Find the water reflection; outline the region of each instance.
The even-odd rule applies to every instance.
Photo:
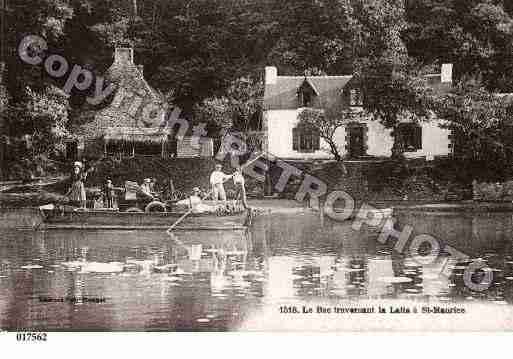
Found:
[[[251,232],[177,232],[172,239],[160,231],[50,231],[46,232],[14,231],[1,231],[0,248],[0,324],[3,329],[90,330],[229,330],[238,328],[248,316],[265,307],[275,308],[292,300],[308,300],[318,298],[335,301],[342,299],[392,299],[458,301],[480,301],[509,304],[513,297],[513,256],[509,219],[491,218],[463,220],[457,223],[441,218],[416,220],[420,232],[438,231],[444,241],[476,258],[482,258],[494,271],[494,281],[490,290],[484,293],[472,292],[463,285],[464,263],[447,263],[444,258],[431,265],[422,265],[376,241],[377,233],[366,230],[354,232],[348,223],[321,222],[314,214],[292,215],[283,214],[258,218]],[[449,264],[454,267],[450,278],[438,274]]]

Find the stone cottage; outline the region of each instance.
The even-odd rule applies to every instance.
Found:
[[[174,134],[174,129],[169,127],[168,115],[173,109],[167,104],[163,95],[158,91],[150,86],[144,77],[143,66],[134,64],[134,52],[132,47],[124,46],[115,48],[114,61],[105,74],[104,78],[110,83],[115,85],[115,91],[101,103],[82,112],[79,117],[76,126],[72,129],[73,137],[67,140],[66,150],[68,158],[85,157],[97,157],[102,154],[132,156],[138,155],[187,158],[196,157],[211,157],[213,153],[213,141],[208,138],[201,138],[198,145],[189,137],[177,138]]]

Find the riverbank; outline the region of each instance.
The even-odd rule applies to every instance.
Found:
[[[52,203],[57,204],[64,204],[69,202],[69,199],[65,196],[57,193],[41,190],[36,191],[19,193],[10,193],[0,192],[0,207],[22,208],[29,207],[36,207],[47,204]]]

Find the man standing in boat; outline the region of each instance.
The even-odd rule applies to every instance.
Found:
[[[216,164],[215,169],[212,173],[210,177],[210,182],[212,189],[212,193],[213,199],[216,205],[218,200],[221,200],[222,202],[226,202],[226,194],[223,183],[230,178],[230,176],[222,172],[222,164]]]

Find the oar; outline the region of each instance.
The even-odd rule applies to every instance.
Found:
[[[193,209],[192,208],[183,215],[172,225],[171,225],[167,231],[168,234],[171,235],[171,231],[180,223],[191,213],[192,213]]]
[[[170,235],[172,235],[171,231],[189,215],[193,211],[192,207],[192,203],[191,205],[191,209],[188,211],[183,215],[172,225],[170,227],[166,232]],[[256,161],[258,159],[264,155],[264,151],[262,153],[250,161],[241,166],[241,169]],[[235,174],[233,174],[226,178],[223,182],[223,183],[229,180]],[[211,190],[207,193],[206,197],[208,197],[212,192],[212,190]]]

